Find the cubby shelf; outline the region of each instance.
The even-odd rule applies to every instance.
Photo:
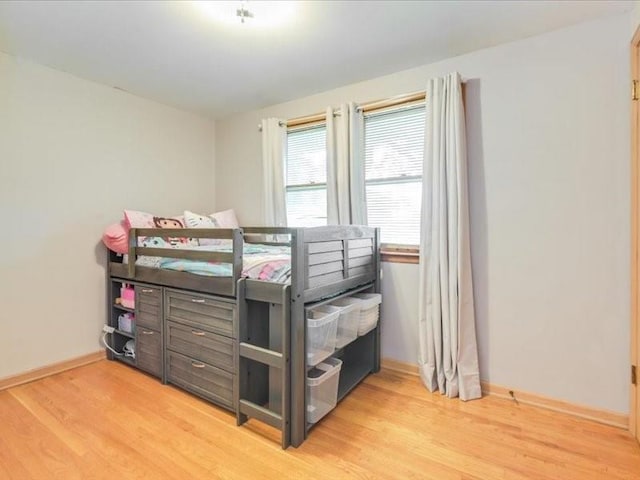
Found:
[[[115,330],[107,337],[111,348],[119,353],[108,352],[108,358],[118,360],[151,374],[165,381],[164,369],[163,346],[162,291],[161,287],[111,277],[109,283],[108,315],[107,319],[108,325]],[[135,308],[130,308],[117,303],[125,283],[129,289],[134,289],[132,298],[135,302]],[[127,349],[135,351],[135,358],[127,357],[118,354],[123,353],[126,345],[130,344]],[[118,327],[128,326],[131,321],[131,333]],[[128,317],[127,326],[121,321],[124,314]],[[136,329],[140,326],[141,330]]]
[[[127,312],[134,313],[134,309],[123,306],[119,304],[114,303],[113,306],[114,308]]]
[[[130,339],[135,339],[135,333],[132,333],[126,332],[122,330],[117,329],[113,331],[115,332],[114,333],[127,337],[132,338]]]

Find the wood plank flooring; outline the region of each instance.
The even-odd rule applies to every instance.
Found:
[[[491,397],[466,403],[426,392],[416,377],[386,371],[369,377],[310,433],[308,440],[298,449],[280,450],[278,432],[254,422],[236,428],[234,415],[116,362],[102,361],[0,392],[0,479],[155,479],[437,479],[563,479],[640,479],[640,446],[623,430]]]

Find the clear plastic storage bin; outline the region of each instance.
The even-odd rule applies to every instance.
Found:
[[[379,310],[382,299],[381,293],[359,293],[352,296],[361,300],[361,304],[360,317],[358,329],[358,335],[361,336],[369,332],[375,328],[379,319]]]
[[[352,297],[343,297],[330,303],[331,306],[335,306],[341,309],[338,322],[336,341],[336,348],[341,348],[357,338],[360,318],[361,305],[362,301],[358,298]]]
[[[336,406],[337,402],[339,379],[342,361],[335,358],[328,358],[307,372],[307,390],[308,388],[307,421],[310,423],[316,423]]]
[[[332,355],[335,349],[338,321],[341,308],[324,305],[310,309],[307,320],[307,364],[311,366],[315,365]]]

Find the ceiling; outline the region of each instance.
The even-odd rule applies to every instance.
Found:
[[[295,1],[295,15],[290,23],[271,29],[255,28],[247,23],[226,24],[215,21],[193,2],[107,1],[1,1],[0,6],[0,50],[90,80],[122,89],[137,95],[215,118],[291,100],[352,83],[601,17],[630,11],[634,3],[627,1],[437,1],[423,2],[401,1]]]

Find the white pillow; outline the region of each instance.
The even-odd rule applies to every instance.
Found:
[[[187,228],[238,228],[239,226],[233,209],[214,213],[208,216],[199,214],[189,211],[184,211],[184,220]],[[219,239],[204,239],[199,239],[199,245],[223,245],[228,246],[232,243],[230,241]]]
[[[218,227],[223,228],[239,228],[239,224],[234,210],[229,208],[228,210],[217,212],[210,215],[211,218],[216,221]]]

